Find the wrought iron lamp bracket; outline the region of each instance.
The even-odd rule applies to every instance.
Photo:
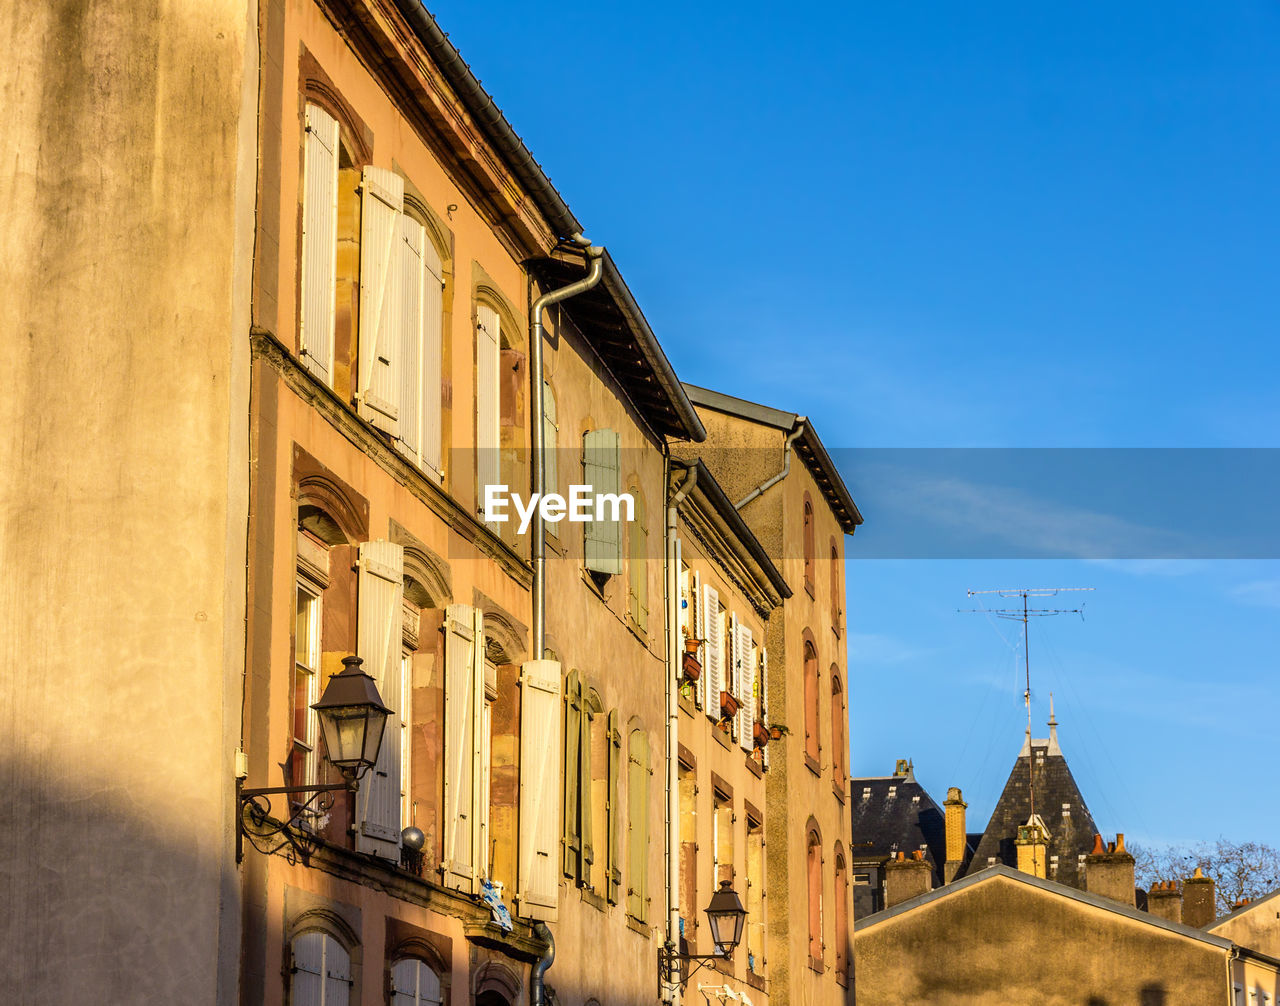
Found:
[[[708,964],[715,961],[732,961],[731,954],[720,953],[705,955],[697,955],[681,954],[670,944],[658,946],[658,958],[659,988],[660,996],[665,991],[686,983],[700,970]],[[693,965],[686,969],[685,965]]]
[[[316,786],[291,786],[256,788],[245,788],[242,780],[237,780],[237,863],[242,862],[244,840],[265,856],[280,852],[292,865],[301,860],[305,866],[323,842],[305,823],[332,808],[336,791],[355,791],[357,787],[355,780]],[[272,813],[272,797],[306,797],[301,801],[287,800],[285,806],[288,812]]]

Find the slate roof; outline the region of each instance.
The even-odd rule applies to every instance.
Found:
[[[908,854],[922,848],[933,869],[935,885],[943,883],[942,868],[946,857],[944,812],[909,772],[905,775],[883,777],[853,778],[851,787],[852,807],[852,856],[853,860],[888,859],[901,850]]]
[[[1097,827],[1057,743],[1056,736],[1031,740],[1029,753],[1025,742],[965,874],[973,875],[987,868],[989,858],[994,857],[995,863],[1017,868],[1016,840],[1018,826],[1026,823],[1031,813],[1028,779],[1030,760],[1034,756],[1035,811],[1043,820],[1050,834],[1048,853],[1050,860],[1049,879],[1080,889],[1085,888],[1079,857],[1091,852]],[[1056,873],[1052,868],[1054,855],[1058,857]]]

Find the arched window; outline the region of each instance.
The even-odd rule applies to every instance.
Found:
[[[391,970],[391,991],[390,1002],[391,1006],[442,1006],[443,1002],[440,978],[426,962],[415,958],[405,958],[395,963]]]
[[[820,971],[822,964],[823,947],[822,934],[823,921],[822,900],[822,863],[821,838],[816,825],[811,821],[807,836],[808,939],[810,966]]]
[[[847,728],[847,715],[845,701],[838,666],[832,665],[831,671],[832,683],[832,700],[831,705],[833,754],[832,759],[833,780],[839,794],[843,796],[846,788]]]
[[[830,544],[831,615],[832,628],[838,637],[841,632],[842,600],[839,553],[834,537]]]
[[[308,930],[295,936],[291,943],[290,1006],[348,1006],[353,983],[350,953],[332,934],[317,930]]]
[[[814,512],[812,504],[807,494],[804,499],[803,514],[803,542],[804,580],[805,586],[811,597],[814,593],[815,577],[814,573],[815,563],[815,543]]]
[[[838,978],[847,979],[849,956],[848,909],[849,892],[847,868],[842,848],[837,844],[835,854],[835,926],[836,954],[835,967]]]
[[[821,750],[819,731],[818,660],[816,649],[811,641],[806,640],[804,651],[805,754],[814,764],[819,761]]]

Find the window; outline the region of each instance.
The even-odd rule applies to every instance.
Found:
[[[617,710],[612,710],[606,715],[598,694],[592,689],[584,688],[577,673],[572,671],[567,679],[565,702],[566,715],[564,793],[564,872],[581,886],[598,894],[604,891],[610,903],[618,902],[621,884],[620,846],[621,838],[621,810],[618,796],[621,744]]]
[[[583,483],[598,497],[603,494],[618,494],[620,490],[620,439],[617,433],[609,429],[599,429],[584,433],[583,454]],[[595,574],[597,583],[602,585],[606,576],[622,573],[622,544],[620,523],[615,520],[589,520],[584,523],[584,562],[586,569]]]
[[[296,936],[291,943],[290,994],[290,1006],[348,1006],[353,984],[349,952],[332,936],[321,931],[307,931]]]
[[[806,641],[804,649],[804,692],[805,714],[805,752],[811,768],[819,763],[821,749],[819,733],[818,686],[818,660],[816,650],[811,641]]]
[[[808,939],[810,966],[816,970],[821,970],[823,951],[822,861],[820,836],[815,826],[811,824],[807,836],[807,883],[808,905]]]
[[[321,660],[321,595],[328,581],[328,549],[305,533],[300,531],[298,535],[298,573],[296,585],[296,614],[295,618],[292,735],[293,739],[289,770],[290,785],[316,785],[318,773],[318,718],[311,706],[318,700]]]
[[[735,878],[734,861],[734,845],[733,824],[735,817],[733,810],[732,798],[717,788],[713,795],[712,844],[712,892],[717,891],[723,881],[733,882]]]
[[[407,958],[396,962],[391,968],[390,1002],[391,1006],[443,1006],[443,1001],[440,978],[433,969],[424,962],[414,958]]]
[[[748,971],[757,975],[765,974],[765,939],[766,935],[765,896],[764,828],[761,820],[748,812],[746,830],[746,898],[747,922],[746,941]]]
[[[628,848],[627,911],[630,916],[642,922],[648,918],[649,893],[648,889],[649,873],[648,863],[650,839],[649,828],[649,793],[651,772],[648,733],[641,727],[630,730],[628,748]]]
[[[811,502],[806,492],[803,508],[803,545],[804,579],[805,586],[811,597],[814,593],[816,556],[815,549],[814,510]]]
[[[648,604],[648,529],[645,523],[645,511],[642,497],[637,487],[631,487],[628,491],[636,502],[632,522],[628,525],[629,539],[629,588],[628,609],[633,625],[643,635],[647,634],[649,609]]]
[[[446,608],[444,669],[445,709],[443,878],[445,886],[477,894],[487,873],[488,855],[487,842],[489,807],[486,789],[487,784],[485,618],[482,610],[457,603]]]
[[[831,614],[831,622],[833,630],[838,637],[841,632],[842,600],[839,552],[834,538],[830,542]]]
[[[559,882],[560,828],[557,787],[561,784],[559,767],[561,724],[561,667],[555,659],[545,658],[524,662],[520,675],[520,748],[518,856],[518,903],[521,916],[541,920],[555,920],[557,911]]]
[[[400,216],[396,261],[402,295],[398,357],[399,399],[400,409],[397,448],[419,467],[429,471],[438,478],[442,471],[442,420],[443,298],[445,283],[441,257],[423,222],[406,212]]]
[[[400,692],[398,704],[400,728],[399,748],[400,756],[401,820],[406,824],[413,823],[411,783],[412,702],[413,680],[413,655],[419,643],[420,609],[407,599],[403,602],[402,619],[402,652],[400,672]]]
[[[317,105],[307,103],[305,110],[305,134],[300,279],[299,337],[301,359],[308,370],[328,386],[332,383],[334,356],[339,147],[338,121]]]
[[[679,906],[681,933],[686,940],[692,941],[698,921],[697,874],[698,864],[696,796],[697,792],[696,777],[693,768],[682,761],[678,765],[679,827]]]
[[[836,956],[835,965],[837,977],[842,980],[847,980],[849,953],[848,911],[849,891],[848,878],[843,851],[837,846],[835,857],[835,922]]]
[[[702,608],[699,614],[705,639],[703,648],[704,658],[703,676],[707,679],[704,707],[707,717],[718,724],[722,716],[721,693],[728,688],[725,664],[725,614],[716,587],[706,583],[703,587]]]
[[[739,704],[735,727],[740,747],[750,755],[754,750],[754,725],[756,718],[756,706],[755,702],[757,653],[751,629],[737,618],[736,614],[731,617],[730,644],[733,693]]]
[[[475,437],[477,476],[477,509],[483,506],[485,486],[501,484],[500,463],[500,403],[499,366],[501,339],[499,314],[489,304],[481,303],[476,306],[476,338]]]
[[[559,428],[557,420],[557,404],[551,383],[544,380],[544,397],[543,430],[544,447],[543,456],[544,485],[546,493],[559,492],[558,453],[558,444]],[[550,533],[556,533],[555,528],[559,525],[549,524]]]
[[[833,783],[839,796],[843,799],[847,786],[846,762],[848,747],[846,738],[847,726],[847,711],[838,667],[834,664],[831,669],[832,685],[832,700],[831,705],[833,754],[832,759]]]

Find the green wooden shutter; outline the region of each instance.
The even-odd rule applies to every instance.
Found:
[[[617,433],[609,429],[587,431],[584,437],[584,483],[593,495],[618,494],[620,481],[620,439]],[[587,569],[610,575],[622,573],[621,526],[619,521],[590,521],[585,522],[585,564]]]
[[[621,770],[621,741],[618,709],[609,710],[607,722],[608,736],[608,798],[607,814],[608,826],[607,873],[607,898],[610,903],[617,904],[621,889],[621,807],[619,797],[619,778]]]
[[[580,820],[580,805],[582,706],[582,696],[578,672],[574,670],[567,675],[564,696],[564,722],[565,726],[563,788],[563,873],[576,880],[582,877],[581,855],[582,851]]]

